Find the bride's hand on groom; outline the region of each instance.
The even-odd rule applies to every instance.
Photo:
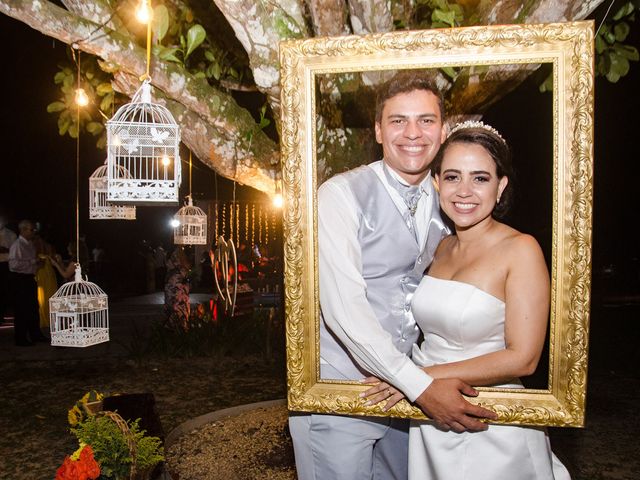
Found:
[[[367,398],[365,405],[372,405],[386,401],[386,403],[383,408],[384,412],[390,409],[400,401],[405,398],[404,394],[392,386],[374,376],[370,376],[360,381],[365,384],[369,384],[373,386],[360,394],[360,398]]]
[[[459,433],[465,431],[483,431],[489,427],[479,419],[496,420],[497,416],[494,412],[468,402],[463,396],[478,396],[477,391],[459,379],[434,379],[428,388],[416,399],[416,403],[426,415],[434,421],[439,429],[447,431],[452,430]]]

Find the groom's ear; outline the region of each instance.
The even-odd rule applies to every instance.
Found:
[[[441,129],[441,140],[440,138],[441,144],[445,142],[447,137],[448,137],[450,129],[449,124],[445,122],[443,122],[443,125]]]

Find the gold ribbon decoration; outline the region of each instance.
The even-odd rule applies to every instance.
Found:
[[[238,273],[237,259],[235,247],[232,236],[227,243],[222,235],[217,238],[217,245],[211,259],[216,288],[220,298],[224,299],[225,308],[225,312],[230,312],[230,316],[233,316],[235,308],[237,291]],[[231,260],[233,268],[232,285],[233,292],[231,292],[229,274],[229,263]],[[219,267],[224,279],[224,288],[221,288],[217,273]]]

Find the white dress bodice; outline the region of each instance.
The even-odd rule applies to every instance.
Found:
[[[463,433],[447,432],[437,429],[433,423],[428,421],[412,421],[410,431],[409,458],[409,480],[561,480],[570,479],[569,473],[551,450],[546,431],[541,428],[495,425],[491,425],[485,432]],[[424,340],[419,348],[414,346],[413,359],[420,367],[469,359],[505,348],[504,328],[505,320],[505,302],[467,283],[425,276],[416,290],[412,302],[412,309],[416,322],[423,332]],[[523,388],[518,378],[500,387]]]

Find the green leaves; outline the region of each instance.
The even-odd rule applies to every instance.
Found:
[[[153,31],[157,41],[161,41],[165,36],[169,28],[169,11],[165,5],[160,5],[154,8],[153,19]]]
[[[206,32],[202,26],[198,24],[195,24],[188,30],[187,35],[187,50],[185,56],[185,61],[193,51],[195,49],[205,40],[206,36]]]
[[[432,28],[446,28],[460,26],[464,18],[462,7],[456,4],[451,4],[445,0],[434,0],[428,3],[430,3],[433,9],[431,17],[432,23]]]
[[[60,101],[54,101],[47,106],[47,112],[49,113],[53,113],[63,111],[66,107],[65,103]]]
[[[182,50],[178,47],[165,47],[161,45],[156,45],[153,49],[154,54],[164,61],[168,61],[180,64],[183,64],[182,60],[175,55]]]
[[[541,85],[539,85],[539,90],[541,93],[548,92],[553,92],[553,73],[550,73]]]
[[[86,126],[86,130],[93,135],[96,135],[104,130],[104,125],[101,123],[94,121],[90,121]]]
[[[457,77],[458,73],[454,67],[442,67],[441,70],[442,72],[453,80]]]
[[[596,61],[596,74],[603,76],[610,82],[615,83],[621,78],[629,73],[631,61],[638,61],[640,58],[639,52],[635,46],[629,45],[623,43],[629,35],[631,27],[627,20],[634,21],[636,7],[633,2],[626,2],[614,15],[611,20],[607,20],[601,27],[595,39]]]
[[[267,127],[272,122],[265,116],[266,114],[267,105],[266,103],[261,107],[260,114],[260,118],[259,123],[258,125],[261,130]]]
[[[159,44],[154,45],[152,49],[152,53],[162,60],[179,64],[185,66],[186,59],[206,40],[206,31],[201,25],[196,24],[191,26],[187,32],[186,37],[183,35],[179,35],[179,45],[172,45],[166,46]],[[163,20],[157,20],[163,22],[161,31],[158,35],[158,40],[164,38],[169,28],[169,14],[167,9],[163,6],[162,15],[166,17],[166,25]]]
[[[80,84],[89,98],[89,104],[80,109],[80,120],[78,124],[78,107],[75,102],[75,96],[78,85],[77,70],[75,66],[59,65],[59,71],[54,74],[54,81],[59,88],[60,96],[47,106],[47,112],[58,115],[58,132],[61,136],[68,135],[72,138],[77,138],[83,131],[97,137],[96,145],[101,149],[106,143],[106,133],[103,121],[113,114],[117,95],[111,84],[111,75],[103,70],[103,66],[110,65],[99,61],[96,57],[88,56],[82,63],[82,68]]]

